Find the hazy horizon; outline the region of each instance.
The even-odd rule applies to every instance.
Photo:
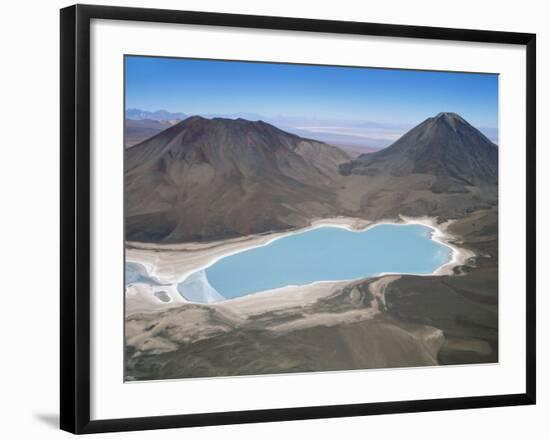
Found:
[[[280,116],[270,117],[259,114],[248,113],[216,114],[207,113],[197,114],[182,112],[169,112],[163,108],[152,111],[135,108],[128,108],[125,115],[129,119],[143,119],[168,120],[181,119],[194,116],[209,118],[219,117],[233,119],[241,118],[253,121],[261,120],[298,135],[344,146],[366,146],[376,148],[382,148],[388,146],[408,131],[424,121],[420,120],[415,124],[381,123],[370,121],[332,119],[328,120]],[[498,128],[482,127],[477,126],[477,128],[493,142],[498,144]]]
[[[241,117],[252,120],[261,119],[302,136],[313,136],[330,142],[381,147],[389,145],[407,131],[428,118],[442,112],[456,112],[493,141],[498,143],[498,74],[442,72],[375,68],[286,64],[259,62],[203,60],[198,59],[125,56],[125,111],[135,109],[150,112],[182,113],[186,116],[200,115],[206,117]]]

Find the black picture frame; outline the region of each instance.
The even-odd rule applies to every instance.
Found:
[[[75,434],[278,421],[351,416],[536,404],[536,323],[535,319],[536,293],[535,163],[536,127],[536,34],[352,22],[152,9],[81,5],[63,8],[60,13],[61,147],[61,265],[61,278],[60,428]],[[90,420],[90,145],[90,23],[93,19],[170,23],[327,33],[510,44],[526,46],[526,98],[527,195],[526,262],[527,275],[526,322],[526,393],[501,395],[293,408],[116,419]]]

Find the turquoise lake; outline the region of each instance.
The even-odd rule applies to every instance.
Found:
[[[265,246],[255,248],[222,258],[204,270],[208,284],[224,298],[229,299],[266,290],[293,285],[303,285],[321,281],[352,280],[387,272],[415,274],[429,274],[450,260],[452,253],[450,248],[431,239],[432,229],[422,225],[399,225],[383,224],[358,232],[332,226],[326,226],[286,236],[276,240]],[[180,288],[180,293],[185,296],[184,288]]]

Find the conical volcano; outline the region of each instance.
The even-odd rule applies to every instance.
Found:
[[[392,145],[379,152],[364,155],[339,167],[343,175],[372,175],[387,174],[395,176],[404,176],[412,174],[429,174],[437,177],[433,185],[434,191],[457,190],[465,186],[474,186],[482,184],[496,184],[498,180],[498,148],[485,136],[456,113],[441,113],[436,116],[429,118],[405,134]]]

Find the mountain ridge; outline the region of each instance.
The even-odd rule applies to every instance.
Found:
[[[306,225],[311,212],[322,215],[337,211],[336,182],[339,178],[337,166],[350,158],[343,151],[329,145],[294,135],[262,121],[253,122],[243,119],[205,118],[195,115],[126,150],[125,177],[127,239],[134,240],[173,242],[192,239],[199,240],[210,239],[211,235],[229,237]]]
[[[422,122],[385,149],[352,159],[340,149],[325,143],[292,134],[263,121],[191,116],[144,141],[126,150],[125,178],[127,239],[133,241],[158,242],[178,242],[213,240],[307,226],[314,218],[346,215],[368,219],[397,218],[401,215],[457,218],[477,209],[492,209],[497,204],[498,162],[498,147],[456,113],[441,113]]]

